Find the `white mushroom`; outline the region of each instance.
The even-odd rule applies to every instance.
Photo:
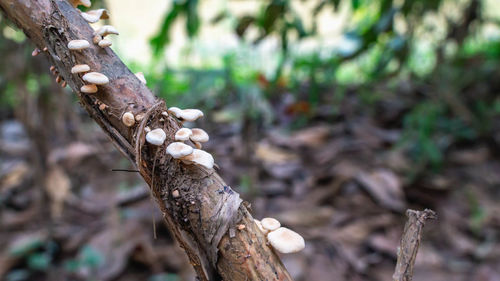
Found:
[[[110,40],[106,39],[103,39],[99,41],[98,44],[101,48],[104,48],[109,47],[113,44],[112,43]]]
[[[91,10],[86,12],[82,12],[81,15],[87,22],[91,23],[95,23],[99,21],[101,19],[109,19],[109,16],[106,9],[98,9],[96,10]]]
[[[125,112],[122,117],[122,121],[125,126],[130,127],[134,125],[135,123],[135,118],[132,112]]]
[[[84,40],[72,40],[68,43],[67,47],[71,50],[82,50],[90,47],[90,43],[88,41]]]
[[[281,253],[285,254],[299,252],[305,248],[305,242],[302,236],[295,232],[289,229],[284,227],[277,228],[278,229],[267,234],[268,241],[274,249]]]
[[[185,141],[189,140],[189,139],[192,134],[192,133],[191,129],[187,128],[182,128],[178,130],[175,135],[175,140],[178,141]]]
[[[190,139],[194,142],[195,146],[199,149],[201,149],[202,145],[200,144],[206,142],[209,140],[209,135],[202,129],[196,128],[194,128],[190,131],[192,131],[192,136],[191,134]]]
[[[80,89],[81,92],[84,93],[90,94],[95,93],[98,91],[97,86],[94,84],[90,84],[86,85],[83,85]]]
[[[81,5],[87,7],[88,9],[91,5],[91,1],[89,0],[70,0],[71,3],[74,8],[75,6],[75,8]]]
[[[166,151],[169,154],[174,158],[177,159],[187,156],[193,153],[194,149],[190,146],[180,142],[173,142],[167,146]]]
[[[145,78],[143,73],[141,72],[137,72],[139,73],[135,73],[135,75],[143,84],[147,84],[147,82]]]
[[[32,55],[33,57],[38,55],[40,52],[41,51],[37,48],[36,48],[32,51]]]
[[[166,138],[166,134],[163,129],[159,128],[152,130],[146,134],[146,141],[151,144],[158,146],[161,146],[164,142]]]
[[[261,220],[262,227],[267,230],[269,231],[273,231],[279,228],[281,225],[279,221],[273,218],[265,218]]]
[[[109,79],[104,74],[97,72],[91,72],[84,75],[83,75],[82,79],[87,82],[90,83],[98,85],[103,85],[109,83]]]
[[[110,25],[104,25],[96,30],[94,34],[96,35],[100,35],[100,36],[104,37],[110,34],[111,34],[119,35],[119,33],[116,29],[116,28]]]
[[[180,116],[177,117],[179,118],[183,121],[193,122],[194,121],[201,117],[205,116],[204,115],[202,111],[197,109],[185,109],[180,112]]]
[[[212,169],[214,165],[214,159],[211,154],[202,150],[198,149],[193,149],[193,153],[182,158],[183,162],[188,163],[194,163],[202,166],[208,169]]]
[[[88,65],[84,64],[78,64],[74,66],[73,66],[71,70],[72,75],[73,74],[86,72],[90,71],[90,67]]]

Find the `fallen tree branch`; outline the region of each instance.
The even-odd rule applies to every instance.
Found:
[[[163,214],[168,227],[187,254],[200,280],[292,280],[279,258],[267,244],[264,236],[258,229],[247,209],[239,197],[214,171],[191,165],[184,165],[167,155],[164,148],[158,149],[144,144],[144,127],[161,128],[167,133],[166,144],[174,141],[173,135],[182,125],[172,116],[165,117],[160,114],[166,110],[166,104],[159,100],[150,92],[109,48],[102,48],[92,43],[90,48],[80,51],[70,51],[67,46],[70,40],[83,39],[92,42],[93,30],[81,16],[78,10],[74,8],[65,0],[0,0],[0,8],[7,18],[14,22],[40,50],[46,49],[44,53],[57,69],[59,74],[76,93],[82,106],[109,137],[113,143],[137,168],[150,188],[151,192]],[[92,95],[83,94],[79,90],[84,84],[81,75],[71,73],[70,69],[77,64],[88,64],[92,70],[105,74],[109,78],[110,83],[99,87],[99,91]],[[127,127],[120,121],[124,112],[131,112],[136,116],[144,116],[133,127]],[[236,224],[244,224],[245,228],[235,229]]]
[[[422,236],[422,229],[427,219],[436,219],[437,217],[436,213],[430,209],[426,209],[423,211],[417,211],[408,209],[406,213],[408,220],[405,225],[404,229],[397,252],[397,263],[395,271],[393,275],[393,281],[411,281],[413,276],[413,269]]]

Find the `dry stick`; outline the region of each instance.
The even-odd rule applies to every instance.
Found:
[[[93,44],[87,49],[77,52],[68,50],[67,45],[69,41],[76,39],[84,39],[92,43],[93,30],[81,16],[79,12],[64,0],[0,0],[0,9],[6,17],[16,24],[38,48],[47,50],[44,54],[59,71],[61,76],[76,93],[82,106],[110,138],[112,142],[132,163],[136,163],[141,175],[149,186],[171,232],[186,253],[200,280],[292,280],[279,258],[266,243],[264,235],[259,231],[250,214],[237,193],[230,189],[214,171],[191,165],[185,165],[173,159],[162,149],[158,156],[158,163],[153,174],[153,160],[156,150],[148,145],[144,145],[144,137],[138,126],[126,127],[121,121],[119,112],[131,111],[135,116],[145,113],[158,104],[158,99],[150,92],[109,48],[102,48]],[[80,75],[71,73],[70,69],[77,64],[88,64],[92,70],[105,74],[110,80],[110,84],[99,86],[97,94],[87,95],[78,91],[85,84]],[[166,110],[166,106],[161,104],[144,123],[153,128],[163,128],[167,134],[166,145],[174,140],[174,135],[181,125],[173,117],[162,117],[161,112]],[[236,224],[243,224],[247,227],[240,231],[235,229]],[[99,109],[99,104],[104,104],[115,110]],[[180,196],[173,199],[172,190],[179,190]]]
[[[393,277],[393,281],[411,281],[413,276],[413,269],[416,258],[422,235],[422,230],[426,220],[429,219],[436,219],[437,217],[436,213],[430,209],[426,209],[423,211],[417,211],[408,209],[406,213],[408,220],[405,225],[404,229],[397,252],[397,263]]]

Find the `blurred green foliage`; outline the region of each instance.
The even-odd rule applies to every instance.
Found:
[[[400,145],[407,147],[414,160],[424,167],[428,164],[438,170],[446,149],[457,142],[467,142],[479,137],[491,134],[490,119],[498,115],[499,98],[495,98],[497,83],[488,84],[491,78],[499,75],[500,39],[498,35],[491,37],[484,35],[486,25],[500,30],[499,19],[485,17],[486,1],[480,0],[455,1],[451,0],[407,0],[403,1],[331,0],[317,1],[311,16],[312,24],[306,24],[307,18],[301,17],[291,0],[262,1],[260,10],[253,14],[233,15],[230,9],[223,9],[210,23],[219,25],[226,20],[232,23],[234,34],[243,41],[241,47],[225,55],[222,66],[178,69],[165,68],[161,76],[150,77],[159,94],[181,106],[198,107],[213,111],[216,121],[242,121],[249,118],[264,124],[276,123],[280,118],[275,106],[289,94],[293,96],[293,122],[287,123],[292,129],[309,124],[319,111],[329,107],[326,121],[336,120],[342,112],[340,105],[347,91],[354,89],[367,109],[401,90],[401,83],[408,83],[417,101],[405,114],[402,123],[404,131]],[[337,13],[348,8],[350,15],[344,25],[343,39],[347,46],[333,49],[320,46],[310,52],[297,52],[294,47],[306,39],[320,40],[318,33],[318,21],[320,13]],[[275,54],[278,62],[274,72],[266,74],[250,63],[245,46],[259,46],[267,37],[279,40],[279,50]],[[189,13],[199,13],[199,1],[176,1],[165,17],[163,27],[151,42],[157,56],[167,47],[169,29],[173,21]],[[475,97],[472,89],[480,86],[488,88],[480,97]],[[188,36],[194,37],[199,30],[187,27]],[[199,22],[200,15],[188,15]],[[381,84],[386,90],[377,91]]]

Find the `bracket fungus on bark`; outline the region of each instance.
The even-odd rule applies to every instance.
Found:
[[[173,142],[167,146],[166,151],[169,154],[175,159],[179,159],[188,155],[192,154],[194,149],[190,146],[180,142]]]
[[[204,116],[203,112],[201,110],[195,109],[181,109],[177,107],[170,107],[167,112],[174,114],[174,116],[180,120],[180,121],[185,122],[183,121],[193,122],[200,118]]]
[[[299,252],[305,248],[305,242],[302,236],[295,232],[285,227],[281,227],[267,234],[268,241],[274,249],[281,253],[285,254]]]
[[[273,231],[279,228],[281,225],[279,221],[273,218],[265,218],[261,220],[261,224],[263,228],[269,232],[269,231]]]
[[[86,64],[78,64],[74,66],[73,66],[71,70],[72,75],[73,74],[82,73],[90,71],[90,67]]]
[[[132,127],[135,123],[135,118],[132,112],[125,112],[122,117],[122,121],[124,125],[128,127]]]
[[[98,42],[98,46],[102,48],[110,47],[112,44],[112,42],[108,39],[103,39]]]
[[[86,74],[81,78],[85,81],[92,84],[100,85],[104,85],[109,83],[109,81],[108,77],[101,73],[97,72],[91,72]]]
[[[89,48],[90,47],[90,43],[86,40],[81,39],[77,40],[72,40],[67,44],[68,49],[75,51],[78,51]]]
[[[182,159],[184,163],[192,164],[192,163],[200,165],[208,169],[212,169],[214,165],[214,159],[211,154],[205,151],[198,149],[193,149],[193,153],[181,158]]]
[[[201,143],[204,143],[209,141],[209,136],[203,129],[197,128],[193,128],[192,130],[191,128],[192,134],[190,137],[190,138],[193,142],[195,144],[196,148],[201,149],[202,147]]]
[[[159,128],[158,128],[148,132],[146,135],[146,141],[151,144],[158,146],[161,146],[164,142],[166,138],[166,134],[163,129]]]
[[[109,19],[109,17],[108,13],[106,9],[99,9],[95,10],[91,10],[86,12],[82,12],[81,15],[87,22],[91,23],[95,23],[99,21],[101,19]]]
[[[191,129],[187,128],[182,128],[178,130],[175,135],[175,140],[177,141],[181,141],[183,142],[189,140],[192,134],[192,133]]]
[[[86,84],[88,85],[83,85],[80,89],[81,92],[83,93],[92,94],[97,92],[98,90],[96,85],[94,84]]]
[[[105,25],[99,28],[95,31],[95,35],[99,35],[102,37],[104,37],[110,34],[119,35],[119,33],[116,28],[110,25]]]

